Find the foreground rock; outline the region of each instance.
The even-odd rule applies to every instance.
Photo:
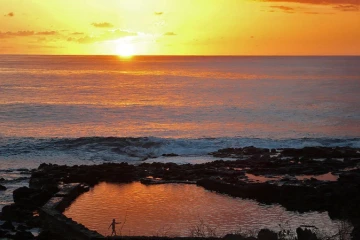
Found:
[[[57,219],[52,226],[61,228],[61,222],[68,222],[58,215],[75,198],[83,191],[78,192],[70,197],[65,187],[76,184],[93,186],[100,182],[105,182],[125,183],[135,181],[140,181],[145,184],[183,183],[196,184],[207,189],[230,195],[235,197],[250,198],[266,204],[278,203],[290,210],[303,212],[308,211],[328,211],[332,218],[345,219],[350,221],[354,226],[353,235],[354,239],[359,239],[360,205],[360,171],[358,167],[360,163],[360,149],[342,148],[315,148],[270,150],[252,147],[245,148],[232,148],[220,150],[211,154],[218,157],[234,158],[233,161],[218,161],[202,164],[193,165],[189,164],[179,165],[172,163],[143,163],[137,166],[121,163],[117,164],[112,163],[88,166],[63,166],[48,164],[41,164],[37,170],[32,172],[29,188],[23,187],[14,191],[14,204],[4,207],[0,219],[11,221],[22,221],[29,225],[36,225],[38,216],[34,216],[33,211],[39,211],[44,213],[44,207],[57,202],[58,198],[62,199],[55,209],[57,212],[50,219]],[[338,181],[321,181],[315,178],[318,174],[335,173]],[[58,237],[62,232],[50,227],[43,223],[42,226],[49,229],[39,236],[50,237],[55,231]],[[265,230],[256,238],[261,239],[275,239],[275,235]],[[306,236],[312,236],[310,232],[300,229],[297,234],[298,238]],[[267,180],[257,182],[251,178],[251,174]],[[298,175],[305,175],[310,176],[308,180],[299,180]],[[52,212],[46,214],[47,223]],[[72,222],[68,224],[76,226]],[[269,180],[264,176],[268,176]]]

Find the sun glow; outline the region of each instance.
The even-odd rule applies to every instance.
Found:
[[[360,55],[360,41],[359,0],[221,0],[173,0],[169,1],[159,0],[108,0],[104,1],[94,0],[79,1],[63,0],[54,0],[50,1],[38,0],[27,1],[21,0],[0,0],[0,54],[39,54],[62,55],[114,55],[124,58],[137,55],[301,55]],[[210,29],[209,25],[209,19],[213,19]]]
[[[127,57],[127,58],[131,57],[135,54],[135,50],[133,44],[129,43],[121,42],[117,44],[116,49],[116,54],[122,57]]]

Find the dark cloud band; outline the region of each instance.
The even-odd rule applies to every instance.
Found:
[[[360,5],[360,1],[358,0],[262,0],[260,1],[267,2],[279,2],[298,3],[309,4],[326,5],[337,5],[341,4],[350,5]]]
[[[91,24],[93,26],[99,28],[109,28],[113,27],[113,24],[112,24],[108,22],[104,22],[96,23],[95,22]]]

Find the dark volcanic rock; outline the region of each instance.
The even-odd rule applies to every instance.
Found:
[[[246,198],[254,199],[262,203],[270,204],[273,203],[279,203],[289,210],[296,210],[302,212],[313,210],[321,210],[324,206],[325,196],[319,194],[318,190],[314,188],[304,186],[290,185],[278,186],[274,184],[260,183],[248,183],[244,184],[240,182],[239,184],[230,184],[214,179],[202,179],[196,183],[206,189],[228,194],[232,196]]]
[[[215,157],[230,157],[232,155],[241,156],[243,153],[243,149],[241,148],[224,148],[226,149],[221,149],[215,152],[210,153],[210,155],[213,155]]]
[[[358,218],[358,221],[354,224],[354,228],[351,234],[353,240],[354,239],[360,239],[360,221]]]
[[[212,155],[215,157],[240,157],[244,155],[251,155],[266,154],[270,153],[269,149],[259,148],[258,148],[251,146],[247,146],[249,147],[239,148],[229,148],[221,149],[215,152],[210,153],[210,155]]]
[[[348,172],[340,174],[339,179],[337,179],[341,182],[354,183],[360,183],[360,172]]]
[[[278,236],[277,233],[274,232],[268,229],[261,229],[258,234],[258,240],[278,240]]]
[[[31,189],[27,187],[21,187],[15,190],[14,189],[13,196],[14,202],[17,203],[23,201],[23,200],[28,201],[32,194],[36,193],[36,191],[35,189]]]
[[[301,149],[299,149],[287,148],[282,151],[282,155],[287,156],[293,156],[313,158],[343,158],[356,157],[360,157],[360,154],[356,152],[358,150],[346,147],[326,148],[328,147],[305,147]]]
[[[41,225],[41,220],[39,216],[34,216],[30,218],[24,223],[31,228],[39,228]]]
[[[16,233],[14,237],[14,240],[31,240],[35,239],[34,235],[30,232],[24,231],[20,231],[16,232]]]
[[[34,205],[39,207],[40,206],[44,205],[52,196],[52,194],[46,191],[42,191],[36,194],[31,197],[31,200]]]
[[[297,228],[296,231],[298,238],[298,240],[318,240],[318,239],[315,233],[314,234],[311,230],[307,229]]]
[[[0,230],[0,240],[1,238],[5,238],[5,237],[7,233],[8,232],[1,229]]]
[[[30,209],[25,208],[16,204],[10,204],[12,205],[7,205],[3,207],[1,215],[1,219],[4,220],[21,222],[32,217],[32,210]]]
[[[252,147],[222,149],[210,154],[217,157],[228,157],[239,160],[231,161],[220,160],[208,163],[191,165],[191,164],[178,165],[173,163],[142,163],[136,166],[125,163],[111,163],[89,166],[63,166],[52,164],[41,164],[37,170],[33,171],[30,180],[30,188],[21,188],[14,192],[15,205],[5,206],[2,215],[3,219],[12,220],[22,218],[29,224],[33,219],[36,226],[40,222],[31,216],[32,212],[58,191],[58,183],[84,183],[91,186],[103,181],[107,182],[124,183],[135,181],[151,176],[155,178],[160,178],[164,181],[192,181],[207,189],[228,194],[234,197],[250,198],[266,204],[279,203],[287,209],[301,212],[308,211],[328,211],[331,218],[344,218],[350,220],[355,227],[360,218],[360,170],[356,168],[360,163],[359,149],[343,148],[334,148],[312,147],[300,149],[282,149],[282,151],[258,148]],[[332,173],[339,176],[338,181],[328,182],[312,179],[304,181],[296,180],[297,175],[318,175],[326,173]],[[247,180],[251,178],[250,173],[259,177],[273,176],[275,180],[265,183],[254,183]],[[268,239],[272,239],[275,235],[268,230],[263,230],[258,238]],[[228,239],[247,239],[236,235],[228,235]],[[44,232],[43,239],[55,239],[48,233]],[[283,179],[287,175],[287,180],[277,184],[278,179]],[[301,229],[299,235],[308,233]],[[354,236],[358,236],[358,231],[354,230]],[[345,161],[339,161],[333,158],[341,158]],[[321,158],[326,160],[320,161],[313,158]],[[171,153],[164,156],[177,156]]]
[[[162,154],[162,156],[171,157],[179,156],[179,155],[174,153],[170,153],[168,154]]]
[[[41,231],[39,235],[38,234],[37,238],[39,240],[66,240],[58,234],[54,233],[51,232],[47,230],[42,230],[44,231]]]
[[[0,191],[5,191],[7,188],[5,186],[1,185],[0,186]]]
[[[41,190],[44,191],[49,192],[47,193],[53,194],[57,193],[59,190],[58,186],[56,185],[58,184],[52,183],[48,184],[46,184],[41,187]]]
[[[13,222],[7,221],[5,222],[1,225],[1,228],[11,230],[11,231],[15,230],[15,228],[12,223]]]
[[[26,187],[22,187],[17,189],[13,192],[13,198],[15,203],[18,204],[26,205],[31,206],[41,206],[44,204],[51,198],[52,194],[46,190],[42,190],[34,189]]]
[[[239,234],[228,234],[226,235],[221,239],[226,240],[258,240],[254,237],[245,237]]]
[[[16,228],[17,231],[26,231],[28,228],[25,226],[21,224],[17,226],[19,227]]]
[[[269,150],[267,149],[262,148],[258,148],[251,146],[247,147],[245,147],[243,148],[243,152],[245,155],[249,155],[260,154],[269,153]]]

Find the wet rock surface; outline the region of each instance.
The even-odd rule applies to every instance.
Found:
[[[145,184],[184,183],[197,184],[207,189],[237,197],[254,199],[265,204],[278,203],[288,209],[301,212],[310,211],[328,211],[332,218],[350,220],[354,227],[353,236],[359,236],[360,208],[360,169],[360,149],[346,148],[333,148],[311,147],[300,149],[267,149],[251,147],[244,148],[226,148],[210,154],[217,157],[234,159],[230,161],[219,160],[207,163],[194,165],[190,164],[178,165],[174,163],[142,163],[136,166],[125,163],[111,163],[88,166],[62,166],[50,164],[41,164],[37,170],[31,172],[29,188],[23,187],[14,191],[14,204],[4,207],[0,216],[1,220],[14,221],[21,221],[35,225],[40,224],[33,212],[43,206],[50,198],[61,197],[61,191],[58,186],[62,184],[80,183],[92,186],[100,182],[125,183],[135,181],[140,181]],[[337,181],[325,181],[315,178],[319,175],[331,173],[338,177]],[[251,178],[250,174],[266,180],[258,182]],[[309,175],[308,179],[300,180],[296,176]],[[267,239],[271,239],[271,233],[263,231]],[[310,233],[299,230],[299,234],[303,236]],[[42,236],[51,233],[45,232]]]

